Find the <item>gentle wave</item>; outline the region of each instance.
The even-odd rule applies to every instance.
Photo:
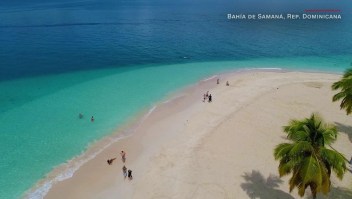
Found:
[[[68,162],[58,166],[57,168],[66,167],[67,167],[64,171],[60,173],[54,178],[45,182],[33,191],[28,191],[30,192],[25,194],[24,198],[29,199],[43,199],[47,194],[55,183],[66,180],[72,177],[77,170],[86,163],[93,159],[102,152],[110,146],[120,140],[128,137],[132,135],[130,134],[135,131],[135,128],[129,128],[129,130],[125,130],[123,134],[127,134],[127,135],[115,138],[111,137],[109,143],[100,148],[100,149],[92,154],[87,158],[82,159],[81,161],[76,161],[83,157],[87,153],[83,152],[81,155],[74,158],[69,161]],[[157,105],[156,105],[149,109],[149,110],[142,118],[137,124],[137,128],[138,127],[157,109]],[[175,99],[177,98],[171,98],[173,99],[171,100]]]
[[[118,141],[125,138],[129,137],[130,135],[121,137],[113,138],[112,138],[109,143],[105,145],[97,151],[89,156],[90,157],[80,160],[82,161],[78,161],[76,160],[85,155],[85,153],[57,167],[57,168],[66,167],[67,167],[64,171],[59,174],[54,178],[50,180],[45,182],[33,191],[28,191],[30,192],[25,194],[24,198],[29,199],[42,199],[44,198],[55,183],[66,180],[72,177],[75,172],[82,166],[86,163],[93,159],[107,148]]]
[[[272,67],[273,68],[268,67],[262,68],[258,67],[260,68],[247,68],[242,70],[248,70],[246,71],[251,70],[284,70],[282,68]]]
[[[212,76],[208,78],[201,80],[203,81],[207,81],[215,78],[219,76],[217,75],[213,75],[215,76]]]
[[[110,146],[120,140],[131,136],[134,131],[158,108],[158,105],[155,105],[149,109],[139,121],[137,121],[135,127],[131,127],[126,130],[125,129],[123,133],[119,134],[124,136],[113,138],[115,137],[110,137],[109,143],[102,147],[97,151],[93,153],[87,158],[82,158],[88,153],[84,152],[78,156],[65,163],[58,166],[57,169],[66,168],[52,179],[47,181],[40,185],[32,191],[25,193],[24,198],[29,199],[43,199],[48,193],[54,184],[68,179],[72,177],[77,170],[86,163],[93,159],[102,152]],[[185,96],[185,94],[180,94],[173,97],[161,103],[161,104],[165,104],[175,100],[181,97]],[[215,76],[208,78],[209,80],[217,76]],[[88,150],[92,145],[88,146]]]
[[[179,95],[178,95],[167,100],[163,102],[162,103],[162,104],[166,104],[173,101],[177,99],[185,96],[187,94],[181,94]]]
[[[150,109],[149,110],[143,117],[139,123],[139,125],[137,126],[139,126],[152,114],[157,107],[158,106],[154,106]]]

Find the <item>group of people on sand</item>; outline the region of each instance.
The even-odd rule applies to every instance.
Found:
[[[208,102],[212,102],[212,95],[208,93],[210,92],[208,91],[204,94],[203,95],[203,102],[205,102],[208,98]],[[218,77],[217,81],[217,84],[220,84],[220,79]],[[226,86],[229,86],[230,85],[228,81],[226,81]]]
[[[79,119],[83,119],[84,115],[81,113],[79,113],[78,117]],[[94,122],[95,118],[94,120],[94,116],[91,116],[91,122]]]
[[[212,95],[208,93],[210,92],[208,90],[203,96],[203,102],[207,101],[205,100],[208,99],[208,102],[212,102]]]
[[[129,180],[132,180],[133,178],[132,174],[132,170],[128,169],[127,168],[124,164],[124,166],[122,168],[124,179],[126,179],[128,177]],[[121,151],[120,154],[122,162],[125,163],[126,161],[126,153],[123,151]],[[107,162],[110,166],[116,158],[111,158],[113,159],[108,159]]]

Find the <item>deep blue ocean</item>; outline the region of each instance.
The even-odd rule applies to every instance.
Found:
[[[196,0],[192,1],[140,0],[85,0],[79,1],[59,0],[1,0],[0,5],[0,150],[0,198],[19,198],[28,190],[53,169],[83,152],[89,144],[110,134],[125,122],[136,114],[151,107],[171,92],[211,75],[228,70],[247,68],[274,67],[295,70],[307,70],[341,72],[352,65],[352,1],[304,0],[291,1],[287,0]],[[303,14],[305,9],[336,9],[342,16],[342,20],[227,20],[227,14],[288,13]],[[54,182],[66,177],[61,176],[46,183],[41,183],[38,189],[28,197],[41,198]],[[97,119],[93,127],[90,122],[77,120],[78,112],[96,116]],[[139,99],[142,93],[143,99]]]
[[[202,1],[198,0],[190,2],[184,0],[173,2],[162,0],[133,0],[129,1],[115,0],[90,0],[86,1],[50,0],[34,0],[30,1],[18,0],[2,0],[0,4],[0,61],[1,65],[0,80],[29,76],[99,68],[127,66],[145,64],[160,64],[223,60],[241,60],[268,57],[319,56],[351,54],[351,4],[346,1],[296,1],[280,0],[266,1],[212,0]],[[306,9],[340,9],[344,20],[336,21],[239,21],[230,21],[225,17],[229,13],[257,13],[274,12],[285,13],[289,12],[302,13]]]

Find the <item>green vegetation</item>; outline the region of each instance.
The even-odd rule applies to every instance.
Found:
[[[340,153],[334,150],[326,148],[337,139],[337,131],[334,125],[325,123],[317,114],[312,114],[310,118],[306,118],[302,120],[290,120],[289,125],[284,127],[284,132],[287,133],[287,137],[292,143],[282,143],[275,147],[274,154],[275,159],[281,161],[278,168],[280,177],[291,174],[293,174],[289,181],[290,189],[290,193],[296,186],[298,189],[298,193],[301,197],[304,196],[306,188],[310,188],[313,196],[315,199],[318,192],[325,194],[329,193],[331,184],[330,177],[332,171],[336,174],[339,179],[342,179],[346,169],[346,158]]]
[[[338,101],[342,99],[340,106],[341,109],[345,109],[348,116],[352,111],[352,69],[348,69],[344,74],[341,80],[337,82],[336,82],[332,85],[332,89],[335,90],[341,90],[341,91],[333,96],[333,102]]]

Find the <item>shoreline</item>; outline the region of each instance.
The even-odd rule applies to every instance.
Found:
[[[83,165],[92,160],[98,155],[115,143],[133,136],[137,128],[159,107],[178,99],[183,97],[186,93],[192,91],[197,86],[201,84],[211,84],[209,81],[219,76],[224,75],[221,73],[210,76],[212,77],[202,79],[193,84],[182,87],[168,94],[158,101],[151,106],[145,108],[139,112],[135,115],[130,117],[127,121],[115,130],[110,134],[105,136],[101,139],[100,139],[88,144],[86,148],[82,153],[59,165],[58,165],[51,171],[42,179],[37,182],[34,186],[21,195],[26,198],[44,198],[50,190],[55,183],[60,183],[73,177],[74,173],[78,171]],[[231,73],[235,73],[233,70]]]
[[[66,163],[64,164],[71,164],[71,163],[87,156],[98,150],[97,154],[93,154],[94,157],[88,160],[78,167],[78,169],[67,179],[54,184],[53,186],[45,196],[45,198],[55,198],[55,193],[53,197],[48,195],[54,189],[58,190],[62,189],[61,184],[65,184],[69,181],[76,181],[71,178],[75,178],[77,173],[81,173],[87,165],[91,162],[97,161],[98,158],[101,163],[102,154],[115,154],[118,158],[118,150],[116,149],[116,145],[122,146],[124,143],[141,142],[141,138],[137,136],[137,135],[146,137],[140,133],[142,133],[140,128],[143,128],[143,124],[147,124],[151,120],[150,116],[162,119],[164,113],[170,111],[164,106],[171,104],[183,110],[193,106],[193,113],[202,110],[196,99],[201,99],[201,95],[197,95],[206,92],[199,89],[210,89],[218,87],[214,82],[214,78],[219,77],[222,79],[248,75],[259,73],[274,73],[270,75],[275,75],[275,73],[299,73],[303,74],[328,75],[338,76],[335,74],[320,72],[300,72],[283,70],[279,70],[271,68],[271,72],[270,69],[266,69],[237,70],[225,73],[221,73],[199,81],[194,84],[187,86],[169,94],[153,106],[134,117],[112,134],[105,137],[101,140],[96,141],[88,146],[86,151],[79,156],[74,158]],[[133,145],[134,148],[127,151],[128,155],[127,154],[128,160],[131,155],[140,156],[143,146],[139,146]],[[56,170],[61,170],[59,165],[54,171],[50,172],[44,180],[40,180],[39,184],[45,182],[45,179],[50,178],[54,175]],[[140,158],[136,158],[130,163],[134,164],[134,161],[141,162]],[[156,151],[161,149],[155,147],[151,147]],[[106,166],[106,161],[104,165],[99,165],[99,167]],[[29,198],[28,192],[24,195]],[[130,133],[126,132],[129,128]],[[121,172],[115,169],[115,172]],[[178,114],[178,110],[176,110],[176,114]],[[116,162],[120,162],[119,158]],[[150,151],[151,155],[154,152]],[[104,158],[109,158],[105,155]],[[162,138],[167,140],[169,138]]]

